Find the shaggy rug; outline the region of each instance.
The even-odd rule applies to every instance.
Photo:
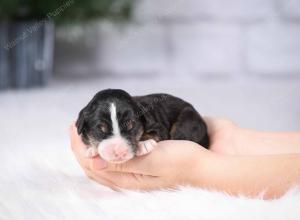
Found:
[[[48,146],[33,150],[1,148],[0,187],[0,220],[34,220],[87,219],[91,220],[96,219],[104,220],[109,219],[197,219],[252,219],[265,219],[280,220],[285,219],[296,220],[300,219],[300,191],[296,189],[291,190],[284,196],[278,199],[270,201],[265,201],[259,198],[251,199],[242,196],[233,197],[223,193],[188,187],[182,187],[178,190],[170,191],[139,192],[131,191],[115,192],[90,180],[85,176],[68,148],[59,149]]]

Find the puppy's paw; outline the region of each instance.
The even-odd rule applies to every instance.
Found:
[[[98,151],[96,147],[89,147],[86,152],[86,157],[90,158],[94,157],[98,155]]]
[[[151,139],[144,141],[140,141],[138,145],[138,149],[136,154],[137,156],[141,156],[149,153],[154,149],[155,146],[156,148],[157,142],[155,140]]]

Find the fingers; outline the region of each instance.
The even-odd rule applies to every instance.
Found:
[[[102,170],[93,170],[85,169],[85,174],[90,178],[102,185],[109,187],[114,190],[119,191],[120,189],[145,190],[156,189],[164,187],[169,187],[169,186],[166,181],[161,181],[163,180],[159,177],[150,176],[141,174],[121,172],[108,171]]]
[[[119,191],[120,189],[141,190],[150,190],[170,188],[175,188],[176,186],[176,182],[169,181],[168,179],[161,177],[157,177],[139,174],[131,173],[125,173],[106,171],[93,171],[95,172],[90,172],[86,173],[90,178],[101,184],[105,186],[107,186],[114,190]]]
[[[164,187],[169,187],[165,184],[168,182],[163,182],[161,178],[159,177],[155,177],[151,176],[132,173],[109,172],[102,172],[101,177],[101,178],[105,179],[111,183],[114,186],[118,188],[128,189],[137,190],[137,189],[141,190],[145,190],[156,189]]]
[[[132,173],[118,172],[98,170],[90,170],[86,169],[85,172],[87,176],[102,185],[109,187],[114,190],[119,191],[122,187],[122,189],[141,190],[148,190],[153,189],[170,188],[176,185],[174,184],[176,183],[171,183],[167,181],[160,177],[157,177],[139,174]]]
[[[149,154],[141,156],[135,157],[132,159],[124,163],[118,164],[108,163],[107,166],[106,170],[111,171],[122,172],[126,172],[138,174],[142,174],[152,176],[160,176],[166,163],[167,158],[169,158],[171,152],[167,152],[168,150],[166,149],[170,149],[173,148],[173,145],[182,145],[177,141],[172,140],[174,141],[161,141],[157,143],[157,147],[153,148],[152,152]]]
[[[86,157],[84,156],[87,149],[80,137],[77,133],[77,129],[74,123],[70,126],[70,135],[71,147],[74,154],[76,158],[79,163],[83,168],[87,168],[88,166],[88,161]]]
[[[86,152],[86,157],[91,158],[96,157],[98,155],[98,151],[96,147],[92,146],[94,147],[89,147]]]
[[[155,176],[157,166],[152,166],[156,164],[155,162],[158,158],[159,160],[159,155],[155,156],[151,154],[157,149],[154,149],[152,153],[144,156],[135,157],[132,159],[123,163],[117,164],[119,163],[107,163],[107,168],[104,170],[111,171],[127,173],[131,173],[149,175]]]
[[[81,153],[79,154],[84,155],[87,148],[85,144],[83,143],[81,138],[79,134],[78,136],[77,129],[74,123],[72,123],[70,127],[70,134],[71,146],[73,151],[76,152]]]
[[[88,170],[86,170],[85,173],[89,178],[97,182],[102,185],[106,186],[116,191],[119,191],[119,187],[115,184],[98,173],[97,175],[95,172],[92,172]]]
[[[107,168],[108,163],[104,160],[98,156],[95,157],[90,159],[88,159],[88,169],[94,171],[94,170],[97,171],[102,170],[106,168]]]
[[[92,151],[93,156],[95,153],[95,149],[89,150],[88,150],[86,145],[82,142],[81,138],[77,133],[77,129],[74,123],[70,126],[70,131],[71,147],[77,160],[83,169],[88,170],[98,170],[102,169],[106,167],[106,162],[99,157],[94,157],[90,159],[91,158],[86,157],[87,151]]]

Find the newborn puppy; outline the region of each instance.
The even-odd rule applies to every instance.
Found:
[[[89,103],[80,112],[76,123],[78,134],[81,135],[83,142],[89,146],[87,154],[90,158],[99,154],[104,159],[109,162],[118,163],[124,162],[136,156],[144,155],[151,151],[158,141],[165,140],[189,140],[198,143],[204,147],[208,148],[209,141],[206,125],[198,112],[194,109],[192,105],[176,97],[165,94],[154,94],[143,96],[130,96],[127,92],[117,89],[107,89],[97,93]]]

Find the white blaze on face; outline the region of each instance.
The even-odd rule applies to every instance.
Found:
[[[111,120],[112,132],[113,135],[109,138],[101,141],[98,147],[98,151],[101,157],[106,160],[112,162],[123,162],[132,158],[134,155],[131,148],[128,143],[127,140],[122,137],[121,134],[120,128],[117,116],[117,111],[115,103],[111,103],[109,108],[110,116]]]
[[[116,136],[120,136],[120,130],[118,121],[117,116],[117,112],[116,107],[114,103],[111,103],[110,108],[110,113],[112,125],[113,131],[113,135]]]

